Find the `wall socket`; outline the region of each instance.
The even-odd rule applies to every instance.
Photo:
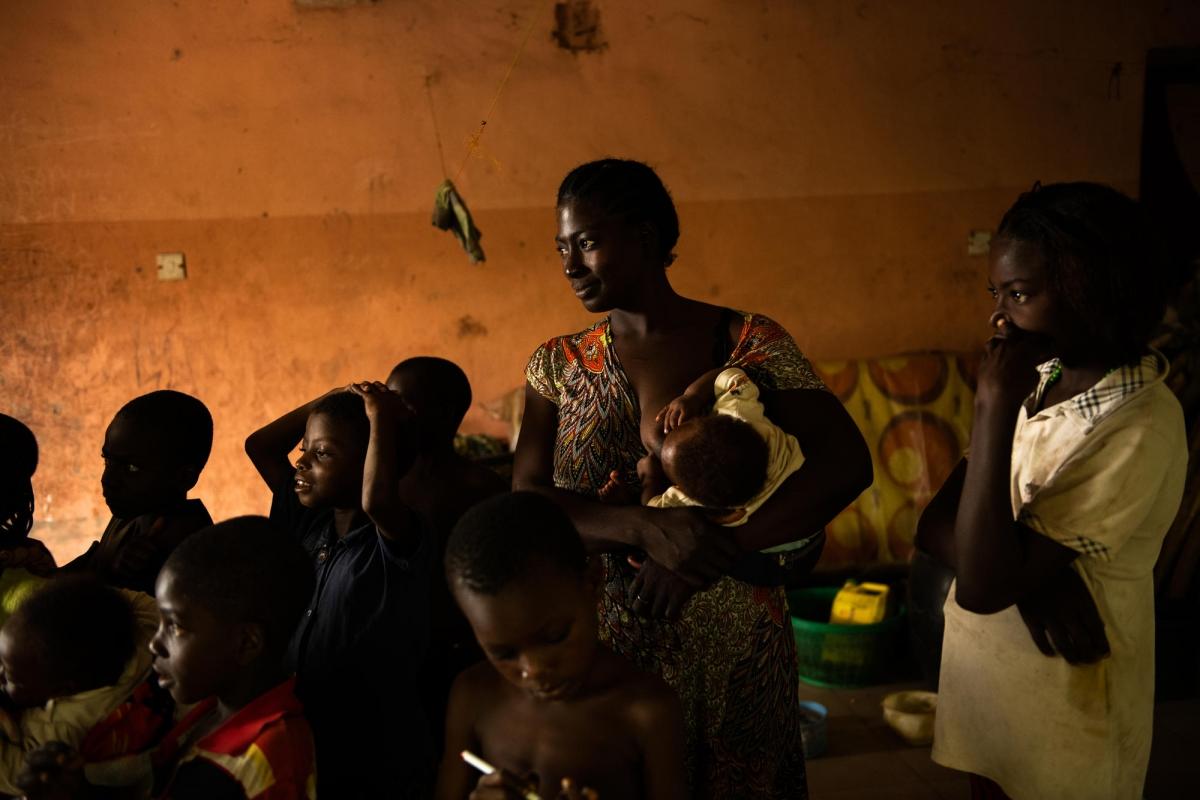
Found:
[[[186,265],[184,253],[161,253],[156,256],[158,280],[163,281],[173,281],[186,279]]]
[[[967,242],[967,254],[970,256],[983,256],[989,253],[992,236],[992,232],[985,230],[970,230]]]

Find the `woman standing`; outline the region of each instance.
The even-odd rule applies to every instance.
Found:
[[[871,463],[864,441],[838,401],[828,393],[786,331],[766,317],[701,303],[676,294],[666,276],[678,235],[678,219],[669,194],[652,168],[638,162],[609,159],[582,165],[567,175],[558,192],[558,243],[566,279],[585,308],[608,316],[582,332],[549,340],[536,351],[528,364],[525,414],[514,467],[514,488],[544,491],[568,511],[592,552],[603,554],[607,580],[600,605],[601,635],[609,646],[666,679],[681,696],[688,730],[688,754],[695,795],[703,797],[807,797],[798,723],[795,652],[782,585],[756,586],[728,576],[746,573],[746,563],[762,549],[811,537],[871,483]],[[759,387],[769,418],[799,440],[807,461],[745,525],[732,531],[714,526],[695,510],[602,505],[595,497],[612,473],[636,487],[636,461],[645,454],[639,429],[642,403],[655,410],[704,372],[722,364],[742,368]],[[812,546],[794,553],[788,568],[811,568],[822,548],[819,535]],[[647,555],[637,570],[623,556],[636,548]]]

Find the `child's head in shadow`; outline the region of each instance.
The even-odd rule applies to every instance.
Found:
[[[133,656],[137,634],[134,614],[128,602],[117,590],[104,585],[90,576],[64,576],[51,579],[18,608],[0,630],[0,673],[3,693],[15,708],[42,707],[49,700],[116,684]]]
[[[472,393],[468,378],[460,367],[447,359],[429,356],[420,356],[407,359],[394,366],[385,383],[389,389],[400,394],[420,422],[419,446],[422,452],[431,452],[453,446],[454,437],[471,405]]]
[[[295,463],[294,489],[301,504],[309,508],[355,509],[361,505],[364,464],[370,435],[370,425],[362,397],[349,391],[332,393],[321,399],[309,415],[301,445],[301,452]]]
[[[4,457],[0,462],[0,547],[15,544],[26,538],[33,526],[34,498],[32,479],[38,464],[38,446],[33,433],[28,427],[15,418],[0,413],[0,452],[4,452]]]
[[[502,677],[537,700],[567,700],[584,688],[598,649],[596,606],[600,575],[590,567],[582,541],[567,515],[548,499],[535,493],[515,492],[487,499],[466,513],[458,523],[448,543],[445,564],[447,580],[488,659]]]
[[[160,390],[132,399],[119,410],[106,430],[102,453],[104,464],[102,486],[106,503],[115,517],[129,518],[167,510],[183,502],[198,480],[210,454],[213,435],[212,415],[201,401],[189,395],[171,390]]]
[[[177,547],[161,569],[155,589],[161,625],[149,645],[161,686],[169,691],[178,704],[190,704],[212,696],[238,707],[282,680],[284,653],[302,613],[311,598],[314,581],[311,564],[301,546],[262,517],[248,516],[227,520],[195,533]]]
[[[712,413],[686,421],[671,430],[663,440],[660,457],[662,468],[667,479],[703,507],[715,510],[737,509],[750,501],[762,489],[767,477],[768,451],[766,440],[748,423],[729,415]]]

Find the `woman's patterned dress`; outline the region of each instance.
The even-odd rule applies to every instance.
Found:
[[[648,620],[633,613],[630,587],[636,571],[620,555],[602,555],[607,575],[599,610],[601,640],[643,669],[659,674],[678,692],[685,714],[688,762],[695,796],[718,798],[806,798],[807,792],[799,729],[796,655],[783,588],[760,588],[726,577],[691,598],[679,621]],[[558,407],[558,428],[554,456],[554,483],[559,487],[594,497],[615,469],[636,486],[636,461],[646,453],[640,440],[640,406],[610,339],[608,319],[579,333],[550,340],[534,353],[525,372],[530,385]],[[762,391],[825,388],[788,333],[776,323],[761,315],[742,313],[743,328],[726,366],[742,368]]]

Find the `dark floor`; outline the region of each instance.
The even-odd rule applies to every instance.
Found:
[[[930,748],[908,746],[882,721],[881,699],[891,692],[923,687],[916,682],[858,689],[824,689],[800,683],[800,699],[820,702],[829,709],[827,753],[808,762],[809,793],[812,800],[857,800],[864,798],[887,800],[966,800],[970,794],[964,775],[935,764],[929,758]],[[1156,707],[1154,741],[1145,794],[1147,800],[1172,800],[1200,797],[1200,698],[1159,703]]]

